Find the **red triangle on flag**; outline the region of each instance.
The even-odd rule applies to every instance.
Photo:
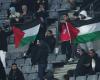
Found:
[[[14,36],[14,40],[15,48],[18,48],[23,37],[25,33],[20,29],[14,26],[13,29]]]

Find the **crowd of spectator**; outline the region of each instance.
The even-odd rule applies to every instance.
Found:
[[[13,26],[20,27],[20,26],[25,27],[21,25],[24,24],[30,24],[31,22],[35,22],[36,19],[36,23],[41,24],[38,35],[37,36],[36,40],[30,43],[29,48],[25,55],[25,57],[28,56],[32,57],[31,58],[32,65],[38,65],[38,75],[40,79],[40,80],[44,80],[44,77],[48,78],[45,76],[45,72],[48,62],[47,64],[48,55],[49,53],[53,53],[54,52],[57,41],[55,40],[57,40],[52,30],[46,30],[48,29],[47,24],[47,15],[48,17],[47,11],[49,7],[48,6],[48,1],[46,0],[34,0],[33,2],[30,0],[12,0],[12,1],[8,10],[7,11],[8,19],[10,20],[10,24],[13,28]],[[60,22],[59,28],[58,32],[60,33],[59,38],[60,36],[61,49],[61,53],[66,55],[66,60],[69,61],[70,61],[71,58],[73,58],[73,54],[72,50],[73,50],[72,46],[72,42],[76,37],[79,32],[77,28],[78,24],[76,26],[76,22],[73,21],[87,20],[92,18],[90,16],[89,18],[86,12],[87,11],[83,11],[78,14],[78,12],[76,12],[73,14],[72,23],[71,20],[69,18],[68,14],[63,14],[63,22]],[[84,46],[80,44],[81,49],[82,48],[79,53],[79,57],[78,55],[79,60],[77,64],[76,69],[74,72],[74,74],[79,76],[88,74],[92,74],[100,71],[99,66],[99,58],[97,54],[95,53],[94,49],[89,50],[89,52],[85,52]],[[16,63],[12,64],[11,70],[8,77],[8,80],[24,80],[23,74],[22,73],[18,68]],[[75,0],[68,0],[67,7],[68,8],[69,6],[69,10],[76,9],[77,9],[77,4]],[[6,36],[4,40],[0,40],[3,41],[6,43],[6,48],[2,46],[3,48],[7,49],[7,42],[7,38],[11,33],[12,35],[12,29],[9,34],[8,32],[1,33],[2,31],[2,29],[0,29],[0,39],[3,39],[2,35],[5,36]],[[0,44],[0,51],[3,50],[3,54],[5,52],[1,47],[1,45],[4,45],[2,41]],[[4,64],[0,64],[6,68],[5,62],[4,60],[3,62],[1,57],[1,62]],[[69,75],[65,76],[64,75],[65,80],[68,80]],[[92,65],[92,64],[93,60],[95,64]],[[5,61],[5,56],[7,55],[4,55],[4,59]],[[52,80],[50,78],[46,80]],[[87,46],[88,46],[88,44],[84,44]],[[2,73],[5,75],[5,72]],[[7,79],[3,79],[1,80],[5,80]],[[84,12],[85,14],[85,15],[83,14]],[[72,30],[73,28],[73,32]],[[6,41],[4,41],[5,39]],[[7,52],[7,50],[6,51]]]

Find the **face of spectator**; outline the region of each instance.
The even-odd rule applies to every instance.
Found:
[[[68,20],[68,16],[64,15],[63,14],[64,21]]]
[[[41,4],[39,7],[40,9],[44,9],[44,6]]]
[[[89,52],[89,54],[92,58],[95,54],[91,49]]]
[[[17,69],[17,65],[13,64],[15,65],[12,65],[12,70],[16,70]]]
[[[27,11],[27,5],[22,5],[22,11]]]
[[[79,16],[81,20],[84,20],[86,17],[84,15],[80,14]]]
[[[10,9],[10,13],[13,14],[15,14],[16,11],[14,7],[11,7]]]
[[[53,33],[48,31],[47,34],[47,36],[51,36],[52,34]]]

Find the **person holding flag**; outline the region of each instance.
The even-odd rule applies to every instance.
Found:
[[[69,60],[71,59],[72,51],[71,42],[72,44],[73,39],[75,39],[76,38],[78,33],[79,33],[79,30],[73,26],[69,20],[68,14],[64,14],[63,16],[64,22],[60,23],[59,29],[60,33],[61,46],[61,50],[62,54],[66,54],[66,59]]]

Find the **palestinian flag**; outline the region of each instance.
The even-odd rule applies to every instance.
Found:
[[[100,39],[100,23],[99,19],[93,19],[84,21],[76,22],[78,25],[77,27],[79,30],[80,31],[76,39],[75,38],[75,43],[85,43],[98,40]],[[79,27],[79,25],[80,25],[80,26]]]
[[[20,46],[23,46],[35,40],[40,28],[40,24],[38,25],[37,25],[34,27],[30,27],[24,30],[22,30],[19,28],[15,26],[13,28],[14,38],[15,46],[16,48]],[[24,28],[25,28],[25,27],[24,26]]]

